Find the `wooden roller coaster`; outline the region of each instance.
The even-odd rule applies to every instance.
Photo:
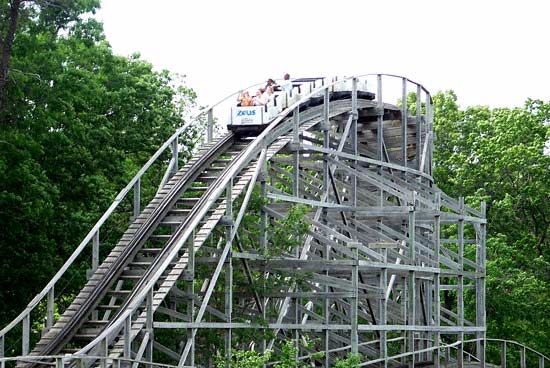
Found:
[[[206,122],[205,142],[186,163],[179,155],[178,137],[186,131],[183,126],[166,142],[122,192],[54,278],[12,323],[0,331],[0,357],[5,356],[7,335],[21,335],[20,353],[0,359],[3,368],[7,363],[25,367],[53,365],[61,366],[212,366],[215,353],[230,357],[234,349],[278,352],[287,340],[296,345],[296,359],[328,367],[349,353],[361,354],[361,366],[391,367],[426,366],[485,364],[485,207],[476,210],[442,192],[432,178],[433,112],[430,94],[424,87],[403,77],[376,74],[337,80],[315,79],[305,88],[280,98],[277,106],[266,106],[270,119],[253,137],[228,131],[215,137],[215,106],[189,123]],[[132,191],[133,217],[129,226],[115,246],[100,257],[100,229]],[[165,174],[153,199],[141,210],[141,178],[164,152],[172,152]],[[66,295],[56,287],[83,254],[92,256],[89,277],[77,295]],[[411,92],[416,96],[413,105],[381,100],[385,80],[399,83],[398,99],[405,102]],[[298,208],[304,216],[305,233],[297,234],[279,229]],[[31,329],[31,319],[45,321],[40,336]]]

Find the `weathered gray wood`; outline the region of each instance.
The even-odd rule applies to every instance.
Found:
[[[139,215],[141,211],[141,178],[139,178],[134,185],[133,190],[134,194],[133,201],[133,217],[131,221],[133,221],[138,218]]]
[[[47,304],[47,308],[46,321],[45,328],[46,332],[52,328],[54,321],[54,309],[55,293],[55,289],[53,286],[48,293]]]
[[[457,304],[457,326],[464,326],[464,278],[463,274],[458,274]],[[464,220],[459,217],[458,224],[458,262],[459,266],[458,271],[464,271]],[[461,368],[463,366],[464,350],[464,344],[460,343],[458,347],[457,356],[457,366]],[[461,216],[464,212],[464,197],[459,197],[459,209]],[[464,333],[460,331],[458,338],[461,342],[464,340]]]
[[[416,91],[416,149],[416,164],[417,162],[416,168],[420,171],[422,171],[420,162],[421,160],[422,141],[421,106],[421,93],[422,91],[420,86],[418,84]]]
[[[502,368],[506,368],[507,366],[507,345],[506,341],[502,341],[501,358],[501,366]]]
[[[213,138],[214,121],[213,112],[213,108],[210,108],[207,112],[207,125],[206,138],[206,142],[208,143],[212,142]]]
[[[5,339],[4,335],[0,335],[0,358],[4,358],[5,354]],[[5,361],[1,361],[0,364],[0,368],[5,368]]]
[[[131,338],[132,318],[132,314],[129,314],[127,318],[126,316],[124,327],[124,337],[123,335],[124,343],[124,351],[123,356],[126,360],[131,358]]]
[[[29,350],[30,330],[30,314],[27,314],[23,320],[22,327],[22,339],[21,337],[22,345],[22,355],[25,356],[29,354]]]
[[[406,102],[407,100],[407,82],[406,78],[402,78],[402,94],[401,98],[402,102],[401,117],[402,120],[401,131],[402,142],[401,147],[401,157],[403,165],[406,168],[408,165],[407,153],[408,139],[407,123],[408,107]]]
[[[299,178],[300,172],[300,153],[298,149],[299,143],[300,119],[299,107],[296,107],[293,112],[293,134],[292,138],[293,162],[293,195],[298,198],[300,188],[299,184],[300,182]]]
[[[322,331],[326,329],[334,331],[351,331],[352,329],[348,318],[348,323],[342,324],[334,324],[326,325],[322,323],[309,323],[305,324],[299,323],[269,323],[266,325],[242,322],[237,323],[219,322],[204,322],[200,323],[192,322],[155,322],[153,327],[161,329],[197,329],[201,328],[208,329],[259,329],[268,328],[273,330],[280,329],[288,330],[315,331]],[[461,331],[471,334],[483,329],[474,326],[461,328],[457,326],[443,326],[405,325],[384,325],[358,324],[357,329],[359,332],[386,331],[410,331],[433,332],[438,331],[444,334],[457,334]]]
[[[94,233],[93,237],[92,252],[92,272],[96,271],[99,265],[99,247],[100,243],[99,236],[99,229]],[[53,285],[52,288],[53,290]]]

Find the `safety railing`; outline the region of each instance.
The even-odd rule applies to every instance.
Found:
[[[516,341],[499,339],[487,338],[487,343],[492,343],[500,349],[500,361],[495,361],[490,363],[499,364],[501,368],[512,367],[518,367],[522,368],[533,367],[533,363],[538,364],[538,368],[550,367],[550,357],[547,356],[539,352]],[[515,348],[519,356],[516,356],[517,360],[513,359],[510,362],[509,357],[515,356],[509,352]]]
[[[53,355],[51,356],[23,356],[0,358],[0,365],[3,367],[7,365],[12,365],[20,363],[31,363],[43,366],[49,366],[57,368],[72,367],[85,367],[89,366],[88,362],[95,361],[99,363],[97,367],[128,368],[189,368],[185,366],[178,366],[161,363],[153,363],[148,361],[122,358],[113,358],[102,356],[89,356],[67,355]]]
[[[485,359],[484,366],[498,366],[502,368],[513,367],[525,368],[530,367],[534,367],[543,368],[550,363],[550,358],[539,352],[515,341],[490,338],[478,338],[462,341],[456,341],[448,344],[442,343],[437,346],[432,346],[392,355],[382,358],[372,359],[361,362],[358,366],[363,367],[385,363],[399,364],[400,361],[409,363],[413,360],[424,365],[431,361],[430,366],[437,367],[447,367],[460,368],[474,364],[481,367],[483,365],[478,357],[474,354],[469,352],[464,349],[465,345],[475,343],[476,345],[483,344],[484,349],[492,343],[499,346],[500,350],[500,360]],[[351,345],[332,349],[327,352],[331,353],[345,353],[351,351]],[[518,353],[515,360],[510,360],[510,346],[516,347]],[[375,345],[381,341],[376,340],[360,344],[358,346]],[[307,360],[312,358],[312,354],[307,354],[297,358],[301,361]],[[430,340],[420,338],[414,338],[415,344],[424,341],[434,342]],[[404,340],[401,336],[400,338],[388,339],[388,341],[398,342]],[[462,351],[462,359],[458,358]],[[273,365],[272,362],[267,365]],[[530,362],[528,358],[532,358]]]
[[[460,367],[466,365],[466,362],[471,363],[477,363],[480,367],[484,365],[499,366],[502,368],[513,367],[525,368],[538,366],[538,368],[543,368],[550,363],[550,358],[539,352],[516,341],[491,338],[477,338],[457,342],[450,344],[443,344],[438,347],[433,347],[416,351],[415,354],[438,351],[440,359],[438,366],[443,367],[451,366],[454,367]],[[499,357],[495,359],[486,354],[491,345],[495,345],[496,349],[500,351]],[[465,347],[469,344],[475,344],[476,349],[480,349],[484,352],[478,351],[477,355],[466,350]],[[483,356],[485,360],[482,365],[480,356]],[[387,359],[396,359],[398,356],[392,356]],[[515,349],[515,354],[511,354],[511,348]]]

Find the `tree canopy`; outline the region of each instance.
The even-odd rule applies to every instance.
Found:
[[[550,138],[550,103],[529,99],[522,108],[491,108],[484,106],[476,106],[463,109],[459,108],[457,96],[451,91],[434,95],[434,128],[437,135],[434,156],[434,174],[436,182],[441,189],[453,197],[464,196],[467,202],[475,206],[482,201],[487,202],[487,310],[488,336],[519,341],[548,355],[550,348],[547,343],[550,339],[550,174],[550,157],[547,150],[547,143]]]
[[[182,115],[194,102],[196,93],[182,85],[182,79],[166,71],[159,72],[136,54],[129,58],[115,55],[105,37],[100,23],[85,15],[99,6],[98,0],[58,1],[25,1],[21,3],[9,66],[8,80],[0,113],[0,287],[0,321],[2,325],[19,313],[38,291],[43,287],[114,199],[115,195],[182,122]],[[5,4],[0,9],[0,18],[9,19],[10,6]],[[3,38],[7,30],[0,26]]]

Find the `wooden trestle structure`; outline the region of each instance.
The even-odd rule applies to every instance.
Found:
[[[485,206],[478,210],[466,206],[462,198],[452,199],[438,188],[432,176],[433,110],[429,91],[406,78],[386,75],[370,75],[333,81],[322,79],[300,87],[294,94],[282,96],[273,122],[258,137],[248,138],[228,134],[213,138],[213,109],[207,112],[208,125],[206,142],[190,161],[178,166],[178,138],[186,128],[179,129],[124,190],[56,276],[20,316],[0,332],[0,357],[4,355],[6,336],[22,326],[22,350],[16,364],[29,367],[55,361],[57,365],[108,366],[132,362],[134,367],[152,361],[182,366],[210,366],[217,351],[229,358],[233,350],[279,351],[286,340],[297,346],[297,359],[328,367],[349,353],[360,353],[362,365],[382,367],[462,365],[466,356],[485,365]],[[56,321],[53,307],[63,295],[57,295],[55,285],[86,248],[92,256],[91,277]],[[123,198],[133,191],[134,221],[105,259],[99,259],[100,228]],[[164,150],[173,152],[166,175],[155,198],[141,210],[140,178]],[[304,235],[280,232],[289,212],[295,213],[298,205],[310,226]],[[417,98],[413,107],[383,100],[385,80],[397,81],[401,102],[413,91]],[[45,329],[35,346],[32,342],[31,313],[38,304],[46,306]],[[324,353],[323,358],[310,358],[315,351]]]

